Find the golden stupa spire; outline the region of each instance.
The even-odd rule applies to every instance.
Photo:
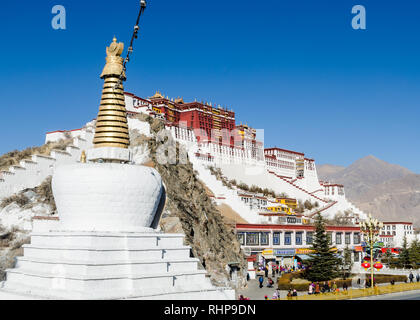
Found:
[[[106,49],[107,56],[106,59],[106,64],[100,77],[104,79],[104,83],[99,111],[96,123],[96,128],[93,143],[95,148],[108,147],[116,147],[128,149],[129,144],[129,135],[126,112],[124,93],[122,82],[117,88],[115,88],[121,75],[124,82],[126,79],[123,67],[123,58],[121,57],[124,47],[124,43],[118,43],[114,35],[113,42]]]

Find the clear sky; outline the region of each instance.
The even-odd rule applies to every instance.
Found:
[[[319,163],[328,163],[347,166],[359,158],[372,154],[388,162],[399,164],[420,174],[420,2],[411,0],[329,0],[228,0],[224,1],[172,0],[149,0],[133,55],[128,67],[125,90],[147,98],[159,90],[170,97],[182,96],[186,100],[205,100],[234,109],[238,122],[245,122],[257,129],[265,129],[265,144],[304,152]],[[79,128],[96,116],[103,82],[99,77],[105,61],[105,48],[114,36],[128,44],[136,17],[138,0],[40,1],[4,1],[0,13],[2,43],[0,54],[0,95],[1,99],[0,154],[12,150],[43,144],[46,131]],[[367,12],[367,30],[352,30],[352,7],[358,4],[364,5]],[[53,30],[51,8],[58,3],[66,8],[66,30]]]

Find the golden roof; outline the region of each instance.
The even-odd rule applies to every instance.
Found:
[[[149,98],[162,98],[163,100],[164,96],[158,91],[156,91],[156,93],[151,97]]]

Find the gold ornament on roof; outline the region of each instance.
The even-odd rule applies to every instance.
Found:
[[[164,98],[164,97],[159,91],[155,91],[157,92],[150,98]]]
[[[117,43],[115,36],[112,43],[106,49],[107,56],[106,59],[106,64],[100,77],[105,80],[103,88],[99,111],[96,123],[96,128],[93,142],[95,148],[106,147],[111,147],[128,148],[129,144],[129,133],[126,113],[124,93],[122,82],[115,88],[120,78],[124,82],[126,79],[123,67],[123,59],[121,56],[124,47],[124,43]]]

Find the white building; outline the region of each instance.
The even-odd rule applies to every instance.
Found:
[[[392,247],[396,247],[400,248],[403,244],[404,237],[406,237],[408,247],[412,241],[416,239],[416,237],[413,226],[413,222],[383,222],[384,225],[380,233],[380,237],[386,246]]]

